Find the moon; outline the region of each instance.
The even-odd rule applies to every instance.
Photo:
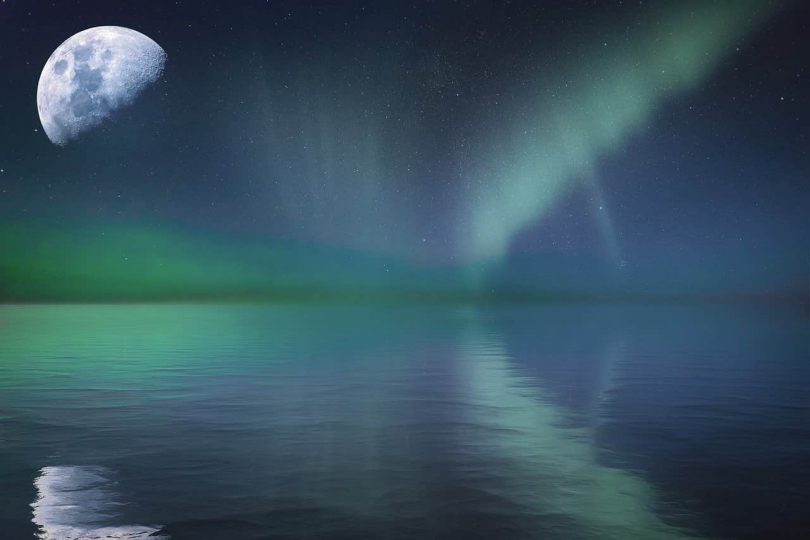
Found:
[[[40,75],[37,92],[37,105],[40,120],[47,136],[53,143],[62,146],[108,120],[114,112],[133,103],[146,88],[158,80],[163,71],[167,54],[156,42],[143,34],[132,29],[116,26],[100,26],[81,31],[65,41],[51,54]]]

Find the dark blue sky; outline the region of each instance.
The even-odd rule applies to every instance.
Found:
[[[187,235],[191,244],[205,238],[272,251],[278,243],[305,247],[309,256],[354,259],[354,253],[383,258],[430,274],[459,270],[460,280],[478,289],[593,295],[806,295],[809,265],[810,160],[808,6],[784,2],[442,2],[26,2],[10,0],[0,5],[0,58],[5,82],[0,89],[0,214],[5,224],[38,229],[7,241],[47,247],[50,228],[82,235],[142,227],[154,235]],[[50,143],[40,127],[35,100],[39,72],[53,49],[76,32],[97,25],[120,25],[143,32],[161,45],[169,56],[163,80],[108,124],[62,149]],[[5,252],[0,267],[25,267],[25,256]],[[204,257],[232,257],[208,245]]]

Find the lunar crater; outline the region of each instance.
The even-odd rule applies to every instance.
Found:
[[[47,61],[40,77],[37,94],[38,111],[44,130],[51,141],[58,145],[64,145],[109,119],[114,112],[133,103],[145,88],[157,81],[163,71],[166,58],[165,51],[155,42],[139,32],[124,27],[107,26],[92,28],[76,34],[60,45]]]

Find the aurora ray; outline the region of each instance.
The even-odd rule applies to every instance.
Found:
[[[471,172],[478,180],[464,207],[459,234],[464,256],[470,260],[497,259],[505,254],[514,235],[552,210],[562,197],[581,184],[595,181],[590,171],[597,170],[599,158],[617,151],[630,142],[631,136],[652,121],[657,110],[671,98],[687,92],[709,76],[735,47],[743,42],[768,15],[769,8],[761,3],[747,1],[731,3],[680,3],[660,12],[645,24],[644,31],[626,35],[627,28],[616,29],[609,39],[591,43],[576,55],[584,59],[575,67],[566,67],[540,74],[526,101],[534,102],[529,116],[513,124],[506,144],[488,141],[493,150]],[[617,240],[605,221],[601,220],[602,235],[610,253],[616,253]]]

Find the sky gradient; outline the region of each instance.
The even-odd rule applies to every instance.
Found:
[[[806,32],[810,11],[799,3],[743,1],[645,3],[527,2],[328,2],[164,3],[60,2],[58,6],[10,1],[0,6],[0,59],[8,82],[0,90],[0,301],[103,301],[193,299],[545,299],[808,298],[810,177]],[[36,112],[36,82],[48,56],[63,40],[88,27],[111,24],[134,28],[155,40],[168,54],[163,79],[109,123],[64,147],[53,146],[44,134]]]

